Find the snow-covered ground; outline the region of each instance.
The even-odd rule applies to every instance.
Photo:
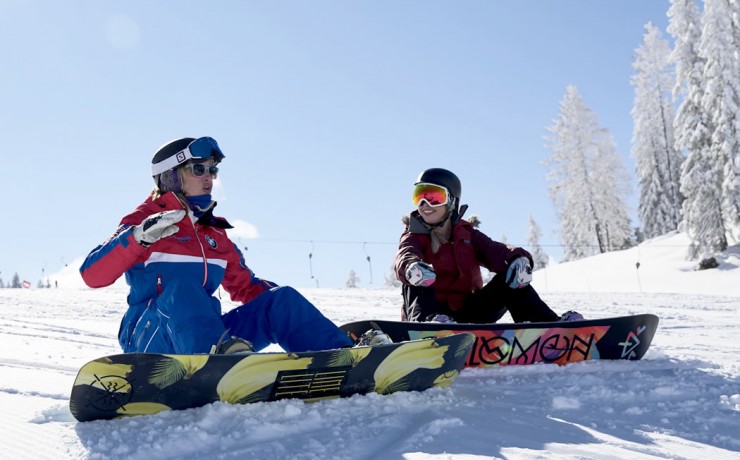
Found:
[[[637,248],[552,267],[536,273],[535,286],[556,311],[575,309],[592,318],[651,312],[662,319],[651,348],[642,361],[587,362],[565,366],[543,365],[464,370],[452,387],[417,393],[357,396],[308,404],[294,400],[238,406],[217,403],[207,407],[111,421],[76,423],[68,410],[68,397],[77,369],[88,360],[119,351],[116,339],[118,324],[125,307],[125,290],[121,285],[99,290],[83,289],[74,274],[59,274],[60,289],[0,289],[0,459],[134,458],[335,459],[521,459],[552,458],[641,459],[645,458],[740,459],[740,318],[740,247],[726,252],[718,269],[697,272],[683,259],[687,240],[680,234],[651,241]],[[314,289],[302,291],[337,324],[365,318],[398,319],[400,294],[396,289]]]

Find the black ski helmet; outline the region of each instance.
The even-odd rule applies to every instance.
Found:
[[[425,183],[433,184],[445,187],[451,196],[451,200],[450,209],[456,209],[459,207],[461,194],[461,183],[458,177],[449,170],[441,168],[433,168],[424,170],[420,173],[414,185]]]
[[[209,137],[193,138],[187,137],[173,140],[161,146],[153,156],[151,164],[153,181],[161,192],[181,192],[182,184],[178,171],[179,167],[190,160],[204,160],[212,157],[218,163],[225,157],[215,140]]]
[[[155,184],[162,193],[171,191],[180,193],[182,185],[181,180],[178,173],[177,168],[171,168],[156,174],[154,166],[175,155],[186,148],[195,138],[179,138],[171,141],[161,146],[154,155],[151,162],[152,166],[153,178]]]

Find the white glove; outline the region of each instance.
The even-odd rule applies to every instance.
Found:
[[[409,283],[414,286],[420,286],[427,287],[434,283],[436,279],[436,275],[432,266],[422,261],[418,261],[411,264],[407,269],[405,273],[406,278]]]
[[[515,289],[526,287],[532,280],[532,271],[528,259],[524,257],[518,257],[510,263],[506,273],[505,283],[509,285],[510,288]]]
[[[175,234],[179,229],[175,224],[183,219],[187,213],[183,210],[170,210],[154,214],[149,216],[140,224],[133,227],[133,236],[136,241],[144,247],[148,247],[155,242],[161,239]]]

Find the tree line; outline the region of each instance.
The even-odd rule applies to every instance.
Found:
[[[628,180],[608,130],[598,124],[596,116],[573,85],[568,86],[560,105],[559,117],[548,128],[547,145],[552,154],[545,162],[551,168],[548,172],[549,192],[557,212],[565,261],[630,247],[644,238],[652,238],[678,229],[686,232],[691,241],[688,257],[692,259],[725,250],[729,245],[740,242],[740,122],[740,0],[704,0],[702,11],[695,0],[672,0],[668,10],[669,24],[667,30],[674,38],[673,47],[651,23],[646,24],[642,43],[635,51],[630,85],[634,87],[632,155],[635,159],[639,190],[639,228],[632,229],[624,198],[628,188]],[[530,245],[539,252],[537,224],[530,218]]]
[[[11,288],[15,289],[20,288],[27,288],[31,287],[30,282],[21,280],[17,272],[13,276],[10,282],[5,283],[2,277],[0,277],[0,289],[5,288]],[[51,288],[52,286],[48,277],[45,283],[43,279],[41,279],[38,282],[36,286],[38,288]],[[53,286],[58,287],[56,280]]]

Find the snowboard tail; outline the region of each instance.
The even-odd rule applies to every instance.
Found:
[[[444,387],[452,384],[465,364],[475,341],[474,334],[465,333],[370,347],[360,347],[302,353],[254,353],[230,355],[179,355],[131,353],[108,356],[87,363],[79,371],[71,393],[70,408],[73,415],[79,422],[156,413],[162,411],[198,407],[218,401],[240,404],[295,398],[311,401],[375,392],[385,394],[401,391],[422,391],[432,387]]]
[[[599,359],[614,360],[618,359],[633,360],[641,359],[647,351],[656,332],[659,320],[657,316],[650,314],[636,315],[610,318],[564,322],[497,324],[477,324],[410,322],[375,320],[352,322],[340,327],[353,338],[370,328],[382,329],[393,341],[413,340],[428,337],[439,337],[466,332],[475,334],[475,343],[465,367],[485,367],[509,365],[524,365],[538,363],[554,363],[562,365],[574,362]]]

